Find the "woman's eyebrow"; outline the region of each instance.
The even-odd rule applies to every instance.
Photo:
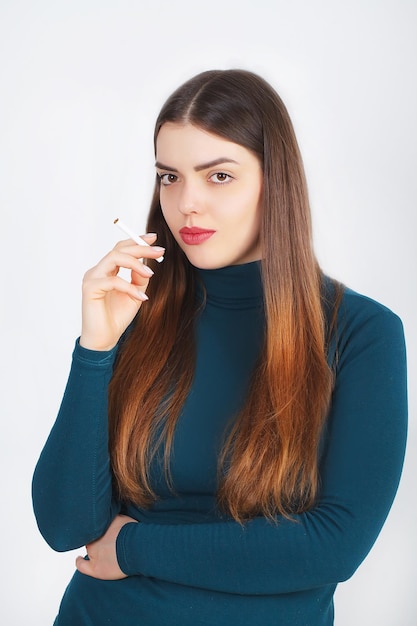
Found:
[[[167,170],[173,172],[177,172],[179,171],[175,168],[164,164],[156,160],[155,167],[162,170]]]
[[[194,170],[198,172],[220,164],[231,163],[238,164],[238,162],[233,159],[226,157],[220,157],[214,160],[198,165],[194,166]],[[176,168],[166,165],[156,160],[155,167],[160,169],[169,171],[174,172],[179,172]]]

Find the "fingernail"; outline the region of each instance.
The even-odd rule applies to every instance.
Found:
[[[152,246],[153,250],[154,250],[159,253],[163,253],[165,252],[165,248],[157,246]]]
[[[145,301],[149,299],[147,295],[143,292],[139,290],[137,292],[139,299]]]
[[[143,270],[148,276],[152,276],[154,274],[153,270],[149,267],[145,265],[143,266]]]

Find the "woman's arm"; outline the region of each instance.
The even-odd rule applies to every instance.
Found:
[[[112,482],[108,449],[108,416],[107,393],[118,343],[146,299],[146,290],[153,272],[142,262],[141,258],[157,258],[164,249],[152,246],[157,236],[152,234],[144,236],[148,245],[139,245],[129,240],[119,242],[96,266],[86,272],[83,282],[82,315],[82,333],[74,351],[71,372],[57,419],[43,450],[35,470],[33,481],[33,501],[35,513],[40,530],[46,540],[54,549],[62,551],[74,549],[90,542],[102,535],[119,510],[119,506],[112,498]],[[120,267],[130,270],[131,282],[122,278],[119,274]]]
[[[295,516],[295,521],[279,519],[277,525],[259,517],[242,527],[233,521],[203,524],[158,525],[145,523],[124,525],[117,538],[117,556],[120,568],[127,575],[139,574],[181,584],[238,594],[273,594],[290,592],[338,582],[350,577],[370,550],[380,531],[394,499],[401,473],[405,448],[407,412],[405,352],[402,324],[399,319],[386,309],[352,295],[351,310],[341,309],[339,325],[339,361],[336,385],[325,438],[321,469],[321,495],[316,507],[308,512]]]
[[[92,351],[81,347],[77,341],[73,354],[73,361],[67,385],[58,415],[35,469],[32,488],[34,511],[40,531],[52,548],[59,551],[75,549],[102,535],[120,508],[112,499],[112,482],[108,450],[107,387],[111,377],[116,348],[107,352]]]

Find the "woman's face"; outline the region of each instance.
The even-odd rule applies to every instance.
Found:
[[[168,122],[162,126],[157,137],[156,152],[156,168],[161,180],[160,187],[160,199],[163,215],[176,241],[194,266],[204,269],[213,269],[261,259],[259,239],[260,217],[260,199],[262,187],[262,169],[258,158],[246,148],[192,125]]]

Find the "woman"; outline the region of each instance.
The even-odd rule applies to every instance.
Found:
[[[337,583],[350,577],[371,549],[390,509],[400,478],[406,438],[406,385],[404,337],[400,320],[385,307],[342,286],[322,274],[312,249],[309,205],[303,167],[292,125],[281,99],[265,81],[248,71],[207,71],[186,82],[166,101],[155,126],[156,182],[144,246],[124,239],[83,278],[82,334],[74,349],[72,368],[60,411],[36,468],[33,485],[34,507],[40,530],[53,549],[64,551],[86,545],[88,556],[77,558],[77,570],[64,595],[55,625],[221,625],[328,626],[333,623],[333,596]],[[131,283],[118,276],[119,268],[131,269]],[[163,253],[163,264],[154,262]]]

